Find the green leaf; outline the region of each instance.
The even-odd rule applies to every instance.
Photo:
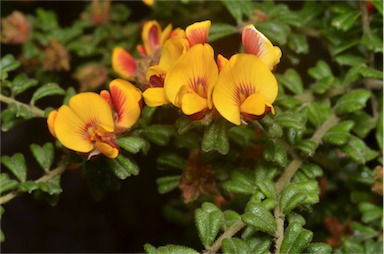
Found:
[[[383,1],[379,0],[370,0],[369,2],[373,4],[375,8],[381,15],[382,17],[383,15]]]
[[[236,21],[239,25],[243,19],[243,15],[248,16],[246,17],[251,17],[252,15],[253,6],[251,1],[248,0],[242,1],[223,0],[222,1],[222,2],[226,8]]]
[[[179,182],[180,176],[178,175],[176,176],[167,176],[161,177],[156,180],[157,186],[158,184],[158,192],[162,194],[169,192],[175,189],[179,186]]]
[[[350,131],[354,125],[354,121],[348,120],[340,123],[330,128],[324,136],[323,139],[324,142],[337,145],[342,145],[346,143],[350,135]]]
[[[237,222],[241,220],[241,216],[236,212],[231,210],[227,210],[223,212],[224,220],[223,226],[225,230],[230,227]]]
[[[247,237],[246,242],[250,249],[250,252],[248,253],[256,254],[260,254],[269,253],[269,250],[272,243],[272,240],[268,237],[262,236],[264,237],[254,237],[248,238]]]
[[[261,204],[254,203],[251,208],[250,212],[247,212],[241,216],[244,223],[255,228],[259,230],[267,233],[273,236],[276,230],[276,223],[274,218],[272,214]]]
[[[281,195],[280,202],[280,207],[282,211],[286,214],[299,205],[307,204],[311,205],[319,202],[319,188],[316,180],[310,180],[302,182],[294,183],[290,183],[283,191]]]
[[[16,176],[19,181],[24,182],[26,181],[27,171],[25,160],[23,154],[19,153],[15,153],[12,157],[8,156],[1,156],[1,160],[4,165]]]
[[[185,134],[195,128],[201,123],[195,122],[188,117],[186,116],[180,116],[176,121],[176,127],[178,134],[182,135]]]
[[[304,253],[315,254],[331,254],[332,252],[332,247],[325,243],[311,243],[305,248]]]
[[[50,195],[60,194],[62,191],[60,184],[61,175],[58,175],[46,182],[40,182],[38,183],[40,191],[41,190],[49,194]]]
[[[355,236],[361,240],[365,240],[370,239],[377,236],[379,233],[379,232],[372,228],[368,226],[363,225],[360,223],[354,222],[352,223],[350,228],[354,235]]]
[[[365,59],[362,57],[357,55],[351,54],[346,53],[346,54],[339,55],[335,57],[336,62],[340,65],[342,65],[353,66],[357,64],[361,64],[365,62]]]
[[[234,127],[233,127],[228,130],[228,134],[229,138],[238,144],[239,146],[244,147],[248,145],[255,136],[255,132],[251,129],[244,126],[236,126]]]
[[[288,40],[288,47],[292,50],[297,54],[307,54],[309,50],[309,47],[306,38],[303,34],[293,33],[289,35]]]
[[[379,107],[379,117],[378,117],[376,130],[375,137],[378,145],[381,150],[383,150],[383,97],[380,98]]]
[[[0,59],[1,80],[6,80],[8,76],[8,72],[9,72],[16,69],[20,66],[20,63],[16,60],[15,59],[13,55],[9,54],[6,55]]]
[[[228,126],[228,122],[224,119],[218,119],[220,120],[213,121],[207,128],[204,133],[204,134],[201,146],[204,152],[208,152],[214,150],[218,151],[219,153],[224,155],[228,153],[229,149],[229,141],[227,132]]]
[[[376,53],[383,52],[383,42],[380,36],[373,32],[369,33],[364,33],[363,37],[362,38],[362,42],[367,49]]]
[[[319,94],[323,94],[326,92],[334,85],[335,79],[333,76],[328,77],[322,78],[316,81],[311,87],[311,89],[314,93]]]
[[[284,75],[277,75],[279,83],[283,84],[283,85],[296,95],[302,94],[303,92],[303,85],[302,80],[300,76],[297,72],[297,71],[291,68],[288,68],[284,73]]]
[[[237,32],[237,28],[234,26],[229,24],[223,23],[213,23],[210,28],[209,36],[208,38],[208,42],[212,42],[219,39],[235,33]]]
[[[319,80],[324,78],[333,77],[333,74],[330,67],[329,66],[325,61],[321,60],[319,60],[316,64],[316,66],[308,69],[308,74],[313,78],[316,80]]]
[[[169,142],[171,138],[175,133],[175,131],[173,127],[169,125],[156,124],[147,127],[143,129],[141,133],[143,137],[156,144],[157,145],[162,146],[166,146]]]
[[[314,179],[323,175],[323,171],[318,165],[311,163],[303,163],[301,167],[300,166],[300,171],[304,173],[308,178],[309,179]]]
[[[42,29],[44,31],[48,33],[54,31],[57,27],[58,29],[58,24],[56,14],[52,11],[47,11],[41,8],[38,8],[36,11],[36,16],[37,18],[35,23],[36,27],[38,27]]]
[[[264,151],[263,156],[266,161],[272,162],[278,165],[279,166],[285,166],[287,162],[287,155],[284,146],[279,142],[275,140],[269,140],[266,145]]]
[[[29,88],[37,85],[38,81],[34,79],[29,79],[25,73],[20,73],[13,79],[12,84],[11,91],[12,89],[12,95],[16,96],[17,95],[23,92]]]
[[[70,98],[76,94],[76,90],[72,87],[69,87],[66,91],[64,96],[63,103],[63,104],[68,105],[69,101]]]
[[[305,128],[305,124],[306,120],[305,116],[301,113],[295,112],[287,112],[277,114],[274,119],[278,124],[284,127],[291,128],[293,128],[297,130],[304,130]]]
[[[311,242],[313,237],[313,233],[310,231],[303,228],[302,227],[299,223],[291,223],[287,228],[284,237],[283,241],[281,245],[281,253],[301,253],[302,250]]]
[[[360,14],[358,11],[353,10],[353,11],[346,12],[339,15],[332,20],[331,24],[337,29],[342,31],[346,31],[350,29],[356,22],[357,19],[359,18]]]
[[[156,161],[159,166],[174,168],[178,169],[183,170],[186,168],[186,160],[182,157],[174,153],[164,153],[157,157]]]
[[[210,246],[214,241],[217,235],[224,220],[222,212],[215,205],[211,203],[206,202],[203,203],[201,208],[196,209],[195,214],[195,221],[199,236],[201,241],[205,247]]]
[[[324,105],[314,102],[310,102],[305,109],[307,114],[307,117],[308,121],[316,127],[320,126],[324,123],[331,111],[330,107],[328,105]]]
[[[136,136],[128,136],[124,137],[116,139],[116,142],[119,146],[120,147],[129,152],[135,154],[139,152],[141,150],[145,155],[149,151],[150,145],[148,142],[140,137]]]
[[[0,176],[0,194],[1,194],[9,190],[11,190],[17,186],[18,185],[18,181],[9,178],[8,174],[4,173],[1,173]]]
[[[55,83],[48,83],[38,88],[33,94],[31,99],[31,103],[33,106],[35,102],[40,99],[47,96],[56,95],[63,95],[65,94],[65,90]]]
[[[274,20],[265,20],[267,21],[256,22],[255,27],[274,43],[275,43],[279,45],[286,45],[288,36],[291,32],[291,28],[286,24],[282,22]]]
[[[32,153],[39,164],[42,167],[45,172],[49,172],[49,170],[53,162],[54,156],[54,148],[52,143],[47,143],[43,146],[40,146],[36,144],[31,144],[30,147]]]
[[[35,183],[37,182],[31,180],[27,181],[23,183],[18,186],[18,190],[22,192],[26,192],[31,193],[36,190],[40,189],[40,187],[39,183]]]
[[[355,90],[348,93],[339,98],[335,107],[337,115],[338,114],[350,113],[364,108],[368,99],[371,97],[371,92],[368,90],[364,90],[360,89],[362,90]]]
[[[250,253],[250,251],[247,244],[241,239],[234,237],[230,237],[232,238],[227,238],[223,240],[222,245],[222,247],[223,253],[227,253],[229,254],[236,253],[240,254],[241,253],[246,254]]]
[[[264,180],[257,183],[256,185],[259,189],[267,198],[276,199],[277,199],[277,191],[274,182],[273,183],[271,179],[264,179]]]
[[[228,191],[230,192],[246,194],[252,194],[255,192],[256,188],[254,184],[254,176],[252,171],[248,170],[234,170],[232,173],[230,180],[227,181],[223,183],[223,188]]]
[[[185,246],[175,245],[170,244],[165,246],[161,246],[157,248],[149,244],[145,244],[144,246],[144,250],[149,254],[196,254],[200,253],[191,248]]]
[[[364,202],[359,204],[359,209],[362,214],[362,220],[364,223],[368,223],[378,219],[381,218],[382,218],[383,213],[383,209],[380,207],[370,203]]]
[[[107,159],[108,164],[109,166],[117,177],[123,180],[127,178],[128,176],[133,175],[138,175],[139,171],[139,168],[135,161],[127,157],[122,156],[124,155],[119,154],[115,159]]]
[[[342,151],[347,154],[354,160],[359,163],[363,164],[377,157],[378,156],[378,152],[369,148],[365,143],[365,142],[360,139],[356,137],[351,135],[348,140],[348,141],[345,145],[341,147]]]
[[[289,223],[289,224],[296,223],[301,224],[299,225],[304,226],[306,223],[306,221],[303,216],[292,211],[290,212],[286,215],[286,216]]]
[[[297,144],[295,146],[296,148],[305,154],[309,156],[312,156],[315,152],[317,148],[318,144],[317,145],[314,141],[306,139],[304,139],[297,142]]]
[[[366,66],[362,66],[359,70],[360,73],[363,77],[368,78],[372,78],[383,79],[383,72]]]

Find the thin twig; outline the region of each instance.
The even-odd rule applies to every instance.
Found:
[[[277,204],[274,211],[274,215],[277,227],[275,234],[275,249],[274,253],[280,253],[281,245],[284,239],[284,224],[285,216],[281,210],[279,205],[281,194],[285,187],[290,183],[291,179],[300,167],[307,157],[307,156],[303,157],[294,157],[290,164],[287,167],[276,183],[275,185],[278,192],[278,197]],[[311,139],[316,145],[319,145],[323,137],[331,127],[335,126],[340,120],[335,114],[331,114],[333,115],[329,116],[325,123],[316,130]]]
[[[230,238],[243,228],[246,224],[239,220],[226,230],[225,231],[211,246],[206,248],[206,250],[202,253],[207,254],[213,254],[215,253],[221,248],[222,242],[225,239]]]
[[[5,103],[8,104],[15,104],[19,107],[23,107],[31,113],[37,117],[45,118],[45,114],[44,111],[34,106],[26,104],[16,100],[13,98],[5,96],[1,94],[0,95],[0,101]]]
[[[61,174],[65,172],[66,166],[63,164],[45,174],[40,178],[35,181],[35,183],[39,183],[46,182]],[[0,197],[0,205],[4,204],[23,193],[23,192],[18,191],[14,191]]]

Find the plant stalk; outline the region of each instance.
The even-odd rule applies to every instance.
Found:
[[[45,118],[45,114],[44,111],[34,106],[26,104],[16,100],[13,98],[5,96],[1,94],[0,95],[0,101],[5,103],[8,104],[15,104],[19,107],[23,107],[36,116],[36,117]]]

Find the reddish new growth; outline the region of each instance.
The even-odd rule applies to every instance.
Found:
[[[187,203],[195,200],[202,194],[218,194],[218,192],[214,176],[214,172],[211,167],[211,166],[206,164],[201,157],[198,150],[193,150],[188,159],[187,166],[180,178],[179,185],[180,190],[182,191],[182,195],[185,203]]]

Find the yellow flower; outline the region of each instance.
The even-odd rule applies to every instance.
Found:
[[[63,105],[56,111],[52,111],[49,115],[47,122],[51,133],[66,147],[72,150],[82,153],[88,153],[90,157],[102,153],[108,157],[113,158],[117,157],[119,151],[114,141],[115,136],[114,132],[115,130],[113,117],[111,109],[107,102],[98,94],[91,92],[85,92],[73,96],[69,101],[69,105]]]
[[[236,54],[224,65],[220,73],[212,95],[214,105],[220,114],[229,121],[237,125],[241,125],[241,115],[246,118],[251,119],[256,119],[271,111],[274,113],[274,109],[272,105],[277,96],[278,90],[277,82],[275,77],[266,65],[257,57],[251,54]]]
[[[147,5],[148,6],[152,6],[154,4],[155,0],[143,0],[143,3]]]
[[[165,80],[164,87],[168,100],[177,107],[181,108],[184,114],[189,115],[193,115],[199,113],[203,113],[207,110],[212,108],[213,104],[211,98],[213,87],[217,79],[218,73],[218,68],[215,62],[213,48],[208,44],[197,44],[192,47],[183,55],[179,59],[167,74]]]
[[[245,26],[242,32],[242,41],[244,48],[244,52],[256,55],[262,61],[267,65],[270,70],[273,70],[274,66],[278,64],[282,55],[280,48],[276,46],[273,46],[269,39],[256,29],[253,24],[248,24],[250,25]]]
[[[112,56],[112,67],[115,72],[120,76],[128,80],[134,80],[135,78],[135,73],[137,69],[137,65],[136,61],[131,55],[131,54],[121,47],[116,47],[113,49]]]
[[[167,73],[180,57],[182,55],[186,52],[189,46],[188,41],[182,38],[173,38],[167,40],[164,44],[159,64],[149,68],[146,74],[146,78],[150,84],[150,88],[146,89],[143,94],[144,99],[146,104],[151,107],[155,107],[170,103],[170,101],[166,98],[165,94],[164,85],[164,80]]]
[[[211,20],[207,20],[205,21],[200,22],[196,22],[193,24],[188,26],[185,31],[186,35],[191,47],[196,44],[203,44],[207,43],[211,24]]]

